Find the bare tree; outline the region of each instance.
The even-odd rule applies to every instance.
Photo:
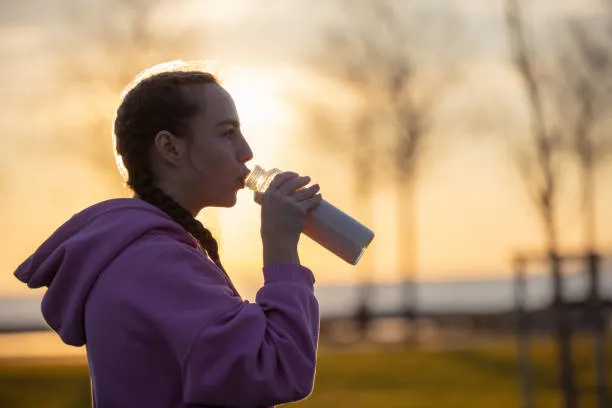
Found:
[[[173,12],[180,9],[183,3],[174,3],[164,0],[113,0],[102,2],[92,2],[73,0],[66,14],[67,28],[65,42],[66,52],[60,56],[57,66],[57,77],[67,98],[76,98],[86,109],[82,110],[80,119],[68,115],[52,145],[45,146],[46,150],[57,149],[59,154],[81,159],[84,165],[89,166],[100,176],[99,180],[110,190],[124,195],[125,190],[114,159],[114,147],[111,142],[112,123],[121,91],[143,70],[155,64],[176,59],[188,60],[201,58],[205,35],[200,28],[188,23],[181,25],[179,15],[168,25],[164,13]],[[214,209],[209,209],[206,218],[208,227],[219,237],[218,212]]]
[[[586,269],[590,284],[588,298],[589,312],[589,322],[595,336],[594,347],[594,363],[596,374],[598,407],[609,407],[607,394],[606,339],[606,311],[601,298],[600,287],[600,265],[598,251],[596,208],[596,191],[595,176],[601,165],[612,153],[612,134],[606,129],[604,120],[612,111],[611,83],[609,77],[612,70],[612,49],[608,44],[612,31],[612,9],[608,9],[607,24],[611,27],[603,33],[590,21],[576,20],[570,21],[566,27],[570,35],[570,44],[563,47],[560,60],[563,74],[560,83],[565,84],[563,96],[558,102],[562,113],[561,117],[566,124],[569,151],[575,158],[578,163],[580,171],[583,241]]]
[[[589,21],[574,20],[568,23],[567,28],[570,35],[570,43],[562,48],[560,62],[562,76],[558,82],[565,85],[565,92],[561,92],[562,97],[558,101],[560,116],[565,125],[568,151],[577,159],[580,171],[581,197],[583,221],[583,244],[586,251],[595,251],[597,247],[597,237],[596,228],[597,224],[595,204],[596,200],[595,177],[599,167],[612,154],[612,133],[598,126],[612,110],[612,84],[609,78],[612,67],[612,50],[607,43],[610,38],[599,36]],[[610,23],[612,26],[612,10],[610,10]]]
[[[534,67],[532,52],[529,48],[525,36],[522,18],[518,0],[507,0],[506,17],[512,48],[514,65],[525,86],[531,115],[531,136],[526,143],[516,143],[512,145],[517,165],[523,181],[530,196],[537,208],[545,234],[547,251],[552,252],[558,252],[558,234],[555,216],[558,203],[558,190],[561,177],[560,164],[562,144],[558,129],[547,121],[544,105],[543,86],[538,80]]]
[[[120,194],[125,194],[125,187],[116,166],[111,138],[112,124],[121,92],[142,70],[162,62],[177,59],[201,59],[202,47],[205,43],[205,33],[198,27],[190,23],[181,24],[180,16],[171,19],[172,24],[168,24],[167,14],[180,10],[183,3],[164,0],[110,0],[105,2],[73,0],[65,16],[67,25],[65,42],[66,52],[60,56],[57,66],[57,77],[67,98],[76,98],[85,109],[81,110],[79,119],[68,115],[52,145],[45,146],[46,150],[55,149],[61,154],[80,159],[84,165],[91,167],[108,190]],[[220,236],[218,221],[219,215],[217,209],[207,209],[206,224],[216,237]]]
[[[67,52],[59,59],[58,76],[68,94],[77,95],[88,107],[82,132],[63,132],[58,148],[80,157],[113,185],[120,185],[111,147],[110,137],[114,112],[122,89],[142,70],[157,63],[177,58],[188,58],[195,55],[201,34],[192,28],[184,27],[175,32],[164,32],[165,27],[155,21],[161,7],[168,4],[162,1],[134,0],[113,0],[93,3],[77,1],[73,2],[66,16],[70,29],[70,36],[66,44]],[[74,129],[72,122],[69,126]]]
[[[565,396],[565,408],[574,408],[578,405],[574,381],[571,352],[571,334],[565,317],[562,292],[562,277],[559,256],[559,246],[555,215],[559,198],[558,191],[561,178],[560,163],[562,148],[561,138],[558,130],[547,121],[544,105],[543,87],[536,74],[533,54],[528,45],[519,0],[506,0],[506,20],[516,69],[525,86],[531,115],[531,133],[527,143],[513,145],[518,167],[526,187],[535,203],[542,223],[546,238],[546,247],[549,254],[554,294],[553,304],[556,316],[559,360],[561,365],[560,374],[560,384]]]
[[[325,146],[341,147],[340,153],[349,155],[356,183],[355,198],[362,215],[371,211],[370,197],[377,183],[393,183],[397,192],[399,233],[398,237],[400,274],[405,283],[403,300],[406,317],[414,317],[416,308],[416,228],[414,188],[418,163],[424,139],[428,133],[429,116],[433,106],[434,87],[425,87],[423,60],[424,48],[432,46],[424,35],[425,28],[405,11],[406,3],[391,0],[379,1],[341,1],[343,21],[327,29],[321,53],[315,60],[315,66],[324,76],[331,77],[359,100],[349,119],[350,127],[343,137],[331,138],[330,121],[324,117],[332,113],[318,109],[312,127],[323,126],[326,131],[313,129],[312,134],[325,135]]]

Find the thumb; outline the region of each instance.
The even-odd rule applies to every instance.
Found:
[[[254,201],[259,204],[262,205],[263,202],[263,198],[264,194],[260,192],[254,192]]]

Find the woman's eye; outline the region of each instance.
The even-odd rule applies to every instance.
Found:
[[[224,132],[223,131],[223,136],[226,137],[232,137],[234,135],[235,131],[235,129],[230,129],[228,130]]]

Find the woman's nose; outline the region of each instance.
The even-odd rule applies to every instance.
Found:
[[[244,163],[249,161],[253,159],[253,153],[249,145],[243,137],[243,142],[239,152],[239,158],[240,162]]]

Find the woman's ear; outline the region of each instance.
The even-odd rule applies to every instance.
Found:
[[[163,162],[175,166],[179,163],[186,151],[186,147],[184,141],[168,131],[162,130],[157,133],[154,140],[154,145],[155,149],[161,158]]]

